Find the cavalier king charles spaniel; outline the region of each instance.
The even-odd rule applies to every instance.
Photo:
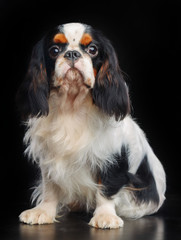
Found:
[[[143,132],[130,115],[130,103],[128,89],[122,74],[115,51],[109,40],[98,31],[87,25],[79,23],[68,23],[57,27],[48,32],[34,47],[25,79],[18,91],[17,98],[20,110],[26,122],[27,130],[23,141],[27,146],[25,153],[41,168],[41,180],[33,192],[32,199],[37,202],[35,207],[20,214],[20,221],[29,224],[46,224],[54,222],[59,211],[66,208],[71,211],[78,210],[95,211],[88,225],[98,228],[118,228],[123,226],[123,221],[120,217],[137,218],[154,213],[163,205],[166,186],[165,171],[149,145]]]

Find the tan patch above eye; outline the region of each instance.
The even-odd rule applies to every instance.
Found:
[[[80,41],[81,44],[86,46],[92,42],[92,38],[90,34],[86,33],[85,33]]]
[[[59,33],[55,35],[53,39],[54,42],[57,43],[67,43],[68,41],[64,34],[63,33]]]

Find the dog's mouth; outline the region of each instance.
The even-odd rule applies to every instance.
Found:
[[[54,77],[54,81],[52,89],[56,89],[60,91],[61,92],[66,92],[69,94],[73,94],[79,92],[82,87],[86,87],[87,89],[91,89],[91,79],[86,79],[85,76],[84,72],[83,72],[78,68],[74,66],[66,66],[64,70],[64,72],[63,76],[59,77]]]
[[[68,83],[73,85],[79,87],[83,85],[87,87],[89,90],[91,87],[91,83],[87,82],[89,83],[86,82],[84,78],[84,74],[78,69],[74,67],[72,67],[68,69],[65,75],[64,79],[65,83],[67,81]]]
[[[68,69],[65,75],[64,80],[65,81],[67,81],[71,83],[72,81],[72,83],[75,82],[82,82],[82,83],[84,82],[84,78],[82,73],[77,68],[73,67],[72,67]]]
[[[85,85],[84,77],[80,70],[74,67],[70,67],[65,73],[64,77],[59,80],[60,85],[56,87],[56,93],[58,89],[58,93],[60,97],[61,95],[61,107],[65,110],[63,111],[70,110],[74,110],[78,109],[80,105],[82,105],[89,93],[89,87]]]

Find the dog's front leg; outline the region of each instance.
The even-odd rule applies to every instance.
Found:
[[[114,200],[108,199],[103,196],[99,193],[97,193],[96,200],[96,207],[93,218],[90,220],[89,225],[93,226],[93,227],[105,229],[106,228],[113,229],[123,227],[124,222],[123,221],[120,217],[118,217],[116,213],[115,208]]]
[[[22,212],[19,217],[20,221],[24,223],[31,224],[46,224],[53,223],[55,219],[56,215],[57,206],[59,201],[59,188],[55,184],[51,182],[47,182],[43,181],[42,186],[42,201],[37,206],[33,208]]]

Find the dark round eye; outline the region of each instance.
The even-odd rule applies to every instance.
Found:
[[[60,51],[60,48],[59,47],[55,45],[56,46],[52,46],[49,50],[49,53],[50,57],[55,58],[57,57]]]
[[[97,56],[98,52],[98,49],[96,45],[92,44],[90,45],[89,45],[87,49],[87,53],[92,57],[93,57]]]

